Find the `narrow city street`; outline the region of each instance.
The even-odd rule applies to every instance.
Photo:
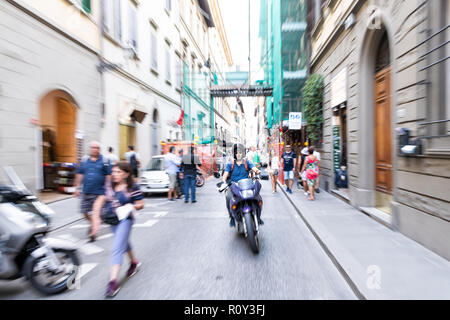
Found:
[[[167,201],[164,194],[146,197],[146,205],[137,218],[131,236],[131,242],[142,265],[141,271],[125,283],[115,299],[179,299],[183,300],[214,299],[261,299],[356,299],[354,293],[294,210],[282,192],[272,195],[269,181],[263,181],[262,195],[264,200],[263,217],[265,225],[261,227],[260,238],[261,251],[258,255],[253,254],[245,238],[229,227],[224,196],[216,191],[216,178],[210,178],[203,188],[197,188],[197,203],[185,204],[183,199],[173,202]],[[54,226],[59,227],[48,236],[56,238],[69,239],[79,244],[82,261],[80,288],[69,291],[59,295],[48,297],[39,294],[23,280],[8,282],[0,281],[0,299],[104,299],[104,293],[109,275],[109,257],[112,241],[112,235],[108,226],[103,226],[98,241],[88,244],[86,234],[87,226],[78,213],[79,199],[70,199],[54,203],[50,206],[56,211]],[[125,256],[121,273],[122,278],[128,266],[128,261]]]

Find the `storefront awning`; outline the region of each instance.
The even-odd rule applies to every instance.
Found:
[[[135,104],[129,103],[126,104],[121,107],[120,118],[120,122],[124,124],[132,124],[132,122],[136,121],[140,123],[142,123],[145,118],[147,114],[147,110],[145,108]]]
[[[134,108],[130,116],[132,120],[133,119],[137,121],[137,122],[142,123],[147,114],[148,113],[144,110],[143,110],[136,106],[134,106]]]

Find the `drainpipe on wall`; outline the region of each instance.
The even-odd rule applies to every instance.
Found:
[[[109,1],[107,0],[99,0],[100,9],[99,7],[100,13],[100,20],[99,24],[100,30],[100,35],[99,39],[100,43],[100,51],[98,54],[98,56],[100,67],[98,70],[100,74],[100,85],[101,105],[100,103],[101,110],[101,114],[100,127],[103,128],[105,123],[105,89],[104,70],[102,66],[103,65],[104,57],[104,6],[103,1]],[[101,137],[101,132],[100,135]]]

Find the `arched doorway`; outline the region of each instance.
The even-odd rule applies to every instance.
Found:
[[[58,187],[54,182],[56,178],[49,173],[51,168],[55,168],[56,164],[68,163],[74,165],[79,160],[79,156],[82,146],[78,146],[76,136],[78,108],[72,96],[66,92],[61,90],[53,90],[45,95],[40,101],[39,117],[40,119],[41,135],[43,174],[43,189],[55,189]],[[70,179],[67,179],[67,184],[70,185]]]
[[[393,52],[390,29],[385,27],[386,18],[381,13],[380,18],[383,24],[378,28],[369,28],[365,35],[360,59],[359,80],[358,137],[358,163],[363,164],[359,168],[356,206],[361,207],[374,207],[390,215],[393,190],[393,153],[395,142],[392,135],[393,114],[392,109],[392,95],[393,91],[392,78],[392,62]]]
[[[159,139],[158,130],[159,114],[157,109],[155,108],[153,112],[152,119],[152,125],[151,123],[152,131],[151,129],[152,135],[152,139],[151,137],[152,145],[152,156],[158,155],[159,153]]]

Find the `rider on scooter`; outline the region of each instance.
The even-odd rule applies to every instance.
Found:
[[[249,178],[248,177],[250,169],[258,175],[261,171],[257,169],[252,162],[244,158],[245,152],[245,147],[241,144],[233,144],[233,153],[234,161],[227,164],[224,174],[222,179],[225,184],[228,184],[227,178],[230,177],[230,182],[237,182],[240,180]],[[226,203],[228,211],[230,218],[230,227],[235,227],[235,220],[232,215],[229,207],[232,194],[231,190],[228,189],[226,192]],[[260,219],[259,223],[262,225],[263,221]]]

